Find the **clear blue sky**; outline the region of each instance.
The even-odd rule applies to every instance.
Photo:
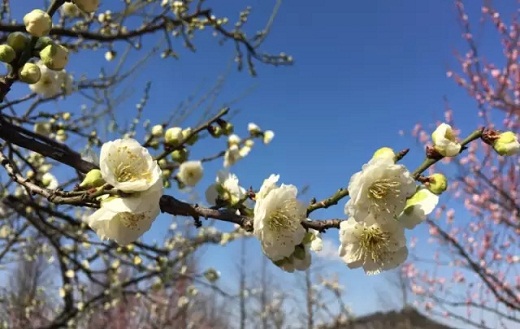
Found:
[[[419,1],[415,0],[329,1],[288,0],[283,3],[263,50],[274,52],[285,52],[295,57],[294,67],[257,66],[258,78],[252,78],[245,72],[239,73],[232,66],[233,46],[229,43],[221,47],[209,33],[198,35],[194,41],[198,49],[194,55],[180,49],[181,60],[155,60],[149,63],[135,83],[136,96],[128,100],[127,107],[118,108],[120,118],[128,118],[147,80],[152,80],[151,98],[145,112],[152,122],[158,123],[182,101],[201,87],[209,88],[218,76],[229,70],[224,89],[218,99],[221,104],[240,98],[231,108],[241,110],[233,121],[239,134],[246,134],[247,122],[255,122],[263,128],[275,130],[276,136],[272,144],[266,147],[257,143],[249,156],[232,168],[245,186],[259,187],[263,179],[273,173],[280,173],[282,183],[311,187],[304,199],[308,200],[314,196],[320,199],[347,185],[351,175],[360,169],[376,149],[386,145],[398,150],[408,147],[413,149],[403,162],[412,169],[422,160],[422,150],[409,135],[400,137],[398,130],[410,131],[418,121],[434,127],[436,121],[442,120],[444,108],[443,97],[448,97],[464,135],[476,128],[479,122],[473,101],[446,76],[446,68],[458,66],[453,55],[455,49],[465,49],[461,39],[453,0]],[[350,270],[339,261],[328,268],[338,273],[348,293],[348,301],[356,314],[371,312],[378,308],[374,287],[385,283],[382,276],[366,277],[361,270]],[[237,16],[237,10],[248,4],[252,5],[251,31],[259,28],[267,18],[275,0],[250,0],[246,1],[212,1],[217,8],[215,14],[231,14],[231,19]],[[224,285],[230,286],[234,276],[237,253],[237,243],[227,248],[213,247],[206,251],[203,264],[216,267],[227,280]],[[226,144],[224,140],[212,140],[198,144],[192,153],[195,157],[218,151]],[[161,215],[145,238],[157,238],[171,222],[171,217]],[[201,184],[200,194],[213,181],[221,162],[205,167],[205,177]],[[313,213],[314,219],[343,217],[343,203],[333,209]],[[80,74],[89,67],[85,56],[73,56],[70,71]],[[260,264],[262,255],[257,241],[251,240],[248,244],[250,262]],[[480,1],[467,1],[470,14],[479,15]],[[104,61],[104,52],[91,52],[88,61]],[[425,226],[413,232],[425,243],[427,238]],[[332,231],[325,236],[337,245],[337,232]],[[171,194],[183,198],[190,197],[172,189]],[[484,34],[480,40],[486,45],[488,36]],[[290,280],[290,275],[279,274],[283,279]],[[224,230],[233,228],[227,225],[218,225]],[[282,272],[273,267],[272,273]],[[106,63],[108,69],[114,64]]]

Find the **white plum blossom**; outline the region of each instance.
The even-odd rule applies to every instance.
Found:
[[[264,180],[262,185],[259,191],[255,194],[255,198],[257,201],[261,199],[266,197],[269,192],[274,189],[277,188],[277,183],[280,177],[280,175],[271,174],[268,178]]]
[[[309,245],[310,250],[317,252],[323,250],[323,241],[321,237],[321,233],[313,229],[309,229],[309,233],[307,234],[311,234],[313,237]]]
[[[236,144],[232,144],[226,151],[224,157],[224,162],[223,166],[225,167],[229,167],[236,163],[236,162],[242,158],[240,154],[240,150],[238,146]]]
[[[65,70],[57,71],[52,70],[48,68],[40,62],[37,64],[41,72],[41,76],[39,80],[34,84],[30,84],[29,87],[32,91],[42,96],[47,98],[55,96],[61,93],[67,95],[72,92],[72,85],[73,79],[71,75],[67,74]]]
[[[302,242],[306,232],[301,223],[306,217],[306,206],[296,199],[297,193],[297,188],[292,185],[285,185],[283,184],[279,187],[271,188],[265,196],[257,200],[254,209],[254,233],[261,242],[262,250],[272,261],[276,261],[292,255],[296,246]]]
[[[428,215],[433,211],[437,204],[439,200],[439,196],[433,193],[426,188],[421,188],[409,199],[407,201],[405,207],[398,220],[405,228],[409,229],[413,229],[417,225],[426,219],[427,215]]]
[[[103,144],[100,154],[100,169],[104,180],[115,188],[128,193],[148,190],[160,180],[162,184],[162,172],[158,164],[149,153],[147,149],[134,139],[126,138],[128,139],[119,139]]]
[[[436,151],[443,156],[447,157],[451,157],[455,156],[459,154],[461,149],[461,144],[457,142],[456,137],[451,126],[445,123],[441,123],[432,134],[432,140]]]
[[[365,222],[358,222],[351,217],[348,220],[341,222],[339,233],[340,240],[339,255],[349,268],[357,268],[362,267],[367,274],[371,275],[395,268],[401,264],[406,260],[408,253],[406,245],[406,240],[403,227],[393,220],[383,223],[376,222],[370,225]]]
[[[180,181],[187,186],[195,186],[199,182],[203,175],[203,169],[201,161],[187,161],[182,163],[179,167],[179,171],[177,176]]]
[[[217,199],[219,198],[232,204],[234,204],[245,197],[246,193],[245,189],[239,185],[239,181],[238,177],[234,174],[224,171],[219,171],[216,179],[216,183],[209,186],[206,191],[206,199],[209,204],[214,205]]]
[[[92,228],[101,239],[108,239],[113,240],[120,245],[126,245],[135,241],[149,229],[154,220],[160,214],[159,202],[163,189],[163,185],[162,180],[158,180],[154,186],[150,187],[147,191],[135,193],[128,197],[110,197],[101,202],[101,208],[96,211],[86,219],[87,224]]]
[[[392,158],[388,157],[375,157],[362,167],[362,171],[355,174],[351,177],[348,187],[350,199],[345,206],[345,213],[351,217],[358,221],[366,221],[368,216],[373,220],[384,220],[387,218],[394,218],[401,213],[404,208],[407,199],[415,193],[416,185],[412,176],[405,166],[396,164]]]

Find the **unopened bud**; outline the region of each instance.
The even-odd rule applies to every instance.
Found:
[[[494,150],[500,155],[505,156],[511,156],[520,152],[520,144],[517,137],[515,133],[511,131],[507,131],[500,134],[498,138],[494,141],[493,146]]]
[[[396,155],[392,148],[387,147],[383,147],[379,149],[374,153],[372,158],[390,158],[394,159]]]
[[[16,53],[14,49],[11,46],[7,45],[3,44],[5,45],[0,45],[0,61],[6,63],[11,63],[16,57]]]
[[[86,175],[84,179],[79,186],[82,188],[86,188],[97,187],[101,186],[106,183],[105,182],[99,169],[91,169]]]
[[[436,173],[432,175],[427,177],[427,183],[425,183],[425,185],[429,191],[430,191],[435,194],[439,195],[443,193],[447,189],[448,185],[447,179],[444,175],[439,173]]]
[[[30,84],[33,84],[39,81],[41,77],[41,73],[40,69],[36,64],[32,63],[26,63],[23,67],[19,69],[18,73],[19,79],[23,82]]]

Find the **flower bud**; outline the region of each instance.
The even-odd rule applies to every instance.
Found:
[[[204,272],[204,276],[208,281],[213,283],[214,282],[219,279],[220,275],[220,273],[214,269],[212,267]]]
[[[386,147],[382,147],[375,152],[372,158],[390,158],[394,159],[396,155],[392,148]]]
[[[157,137],[159,137],[163,135],[164,134],[164,130],[162,125],[156,125],[152,127],[151,132],[152,136]]]
[[[447,179],[444,175],[439,173],[436,173],[432,175],[427,177],[427,183],[425,183],[426,188],[433,193],[439,195],[443,193],[447,188],[448,184]]]
[[[3,44],[5,45],[0,45],[0,61],[6,63],[11,63],[16,57],[16,53],[14,49],[11,46],[7,45]]]
[[[225,122],[221,127],[222,127],[224,134],[228,136],[234,133],[234,128],[233,124],[229,122]]]
[[[65,2],[62,6],[61,8],[61,12],[63,16],[69,17],[73,18],[78,16],[79,14],[79,8],[74,4],[69,2]]]
[[[236,145],[238,146],[240,144],[241,140],[239,136],[235,134],[231,134],[228,138],[228,147],[232,145]]]
[[[209,128],[208,126],[208,131],[212,137],[216,138],[220,137],[223,133],[223,129],[219,126],[210,126]]]
[[[264,132],[263,139],[263,143],[265,144],[269,144],[272,140],[273,139],[275,134],[274,133],[272,130],[268,130]]]
[[[63,143],[64,142],[68,139],[68,136],[65,130],[61,129],[59,129],[56,133],[56,140]]]
[[[249,123],[248,126],[248,130],[251,136],[256,136],[260,135],[262,131],[261,130],[259,126],[254,123]]]
[[[86,188],[97,187],[101,186],[106,183],[105,182],[99,169],[91,169],[86,175],[84,179],[79,186],[82,188]]]
[[[50,45],[54,44],[54,42],[50,37],[44,36],[39,38],[38,39],[34,48],[39,51],[43,50],[46,47]]]
[[[187,128],[182,131],[182,133],[183,139],[187,139],[186,141],[187,144],[190,145],[194,145],[198,140],[198,134],[192,135],[190,138],[189,136],[192,134],[192,130],[191,128]],[[188,138],[189,137],[189,139],[186,138]]]
[[[81,10],[87,13],[91,13],[97,10],[99,6],[99,0],[73,0],[73,3]]]
[[[178,127],[174,127],[167,129],[164,136],[166,144],[174,146],[180,144],[180,143],[183,139],[182,128]]]
[[[182,163],[186,161],[188,157],[189,153],[189,151],[185,148],[181,148],[183,149],[176,150],[171,153],[171,156],[172,160],[178,162],[178,163]]]
[[[40,51],[40,57],[44,65],[50,69],[58,71],[63,69],[66,65],[68,61],[68,52],[67,48],[61,45],[54,44],[50,44]]]
[[[23,21],[27,32],[33,36],[38,37],[45,36],[43,35],[48,35],[52,27],[52,22],[51,17],[44,11],[39,9],[35,9],[30,12],[24,16]]]
[[[461,144],[457,142],[455,135],[451,126],[447,124],[443,123],[436,128],[436,129],[432,134],[432,139],[434,146],[435,150],[440,154],[445,157],[451,157],[455,156],[459,154],[461,149]]]
[[[26,63],[23,67],[19,69],[18,73],[19,79],[23,82],[30,84],[33,84],[39,81],[41,77],[41,73],[40,69],[36,64],[32,63]]]
[[[501,156],[511,156],[520,152],[520,144],[517,137],[515,133],[511,131],[505,131],[507,132],[500,133],[498,137],[494,142],[493,145],[494,150]]]
[[[9,34],[7,40],[7,44],[13,48],[16,52],[22,52],[26,47],[29,43],[30,39],[25,33],[21,32],[14,32]]]

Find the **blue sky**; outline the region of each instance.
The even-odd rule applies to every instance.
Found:
[[[332,1],[285,0],[263,49],[269,52],[284,52],[294,57],[295,65],[288,67],[271,67],[257,64],[258,78],[252,78],[245,72],[236,72],[232,62],[233,45],[217,46],[217,40],[207,32],[196,37],[197,52],[193,54],[183,50],[179,42],[180,61],[153,59],[142,71],[134,84],[135,95],[117,109],[120,119],[129,119],[129,109],[134,110],[146,81],[152,80],[151,98],[145,111],[147,118],[157,124],[189,95],[210,88],[218,76],[227,73],[225,85],[216,104],[225,104],[240,97],[231,107],[240,111],[233,120],[238,134],[245,134],[248,122],[253,122],[276,133],[273,143],[266,147],[257,143],[249,156],[232,168],[244,186],[259,187],[262,181],[272,173],[281,174],[281,182],[301,187],[309,185],[310,189],[304,200],[327,197],[338,188],[346,186],[352,174],[359,170],[377,148],[387,146],[400,150],[409,146],[413,149],[403,162],[413,170],[423,158],[422,150],[408,133],[403,137],[397,133],[401,130],[409,132],[418,121],[434,128],[435,122],[443,119],[444,104],[443,97],[447,97],[455,111],[455,118],[465,135],[479,125],[474,102],[446,76],[446,68],[458,66],[453,55],[455,49],[465,49],[460,34],[453,0],[424,1],[408,0]],[[327,267],[330,272],[337,272],[348,294],[347,299],[356,315],[378,310],[377,298],[374,287],[386,284],[382,276],[366,277],[361,270],[350,270],[338,261]],[[246,4],[252,5],[249,32],[261,27],[274,5],[275,0],[251,0],[247,1],[207,1],[216,6],[215,14],[229,14],[231,21]],[[228,247],[213,247],[204,252],[203,265],[215,267],[223,273],[224,285],[231,287],[235,274],[238,244],[232,244]],[[91,61],[104,61],[103,51],[83,55],[72,56],[69,71],[80,74],[90,69]],[[212,154],[225,147],[225,140],[209,140],[196,145],[192,153],[193,157]],[[161,214],[145,239],[158,238],[173,219]],[[212,181],[221,165],[220,161],[205,167],[205,179],[200,184],[200,195]],[[313,219],[344,217],[343,202],[335,208],[313,213]],[[248,249],[252,267],[259,266],[263,256],[256,240],[250,240]],[[479,1],[468,1],[470,15],[479,15]],[[412,233],[425,243],[427,238],[426,228],[422,227]],[[489,51],[494,45],[485,33],[478,38]],[[285,281],[293,278],[272,267],[272,271]],[[326,233],[326,238],[337,244],[337,232]],[[188,200],[189,196],[172,190],[171,194]],[[232,230],[231,226],[218,224],[219,228]],[[115,64],[106,62],[105,66],[109,71]],[[498,56],[498,48],[490,56]],[[198,121],[195,113],[191,122]],[[138,52],[132,59],[140,57]]]

